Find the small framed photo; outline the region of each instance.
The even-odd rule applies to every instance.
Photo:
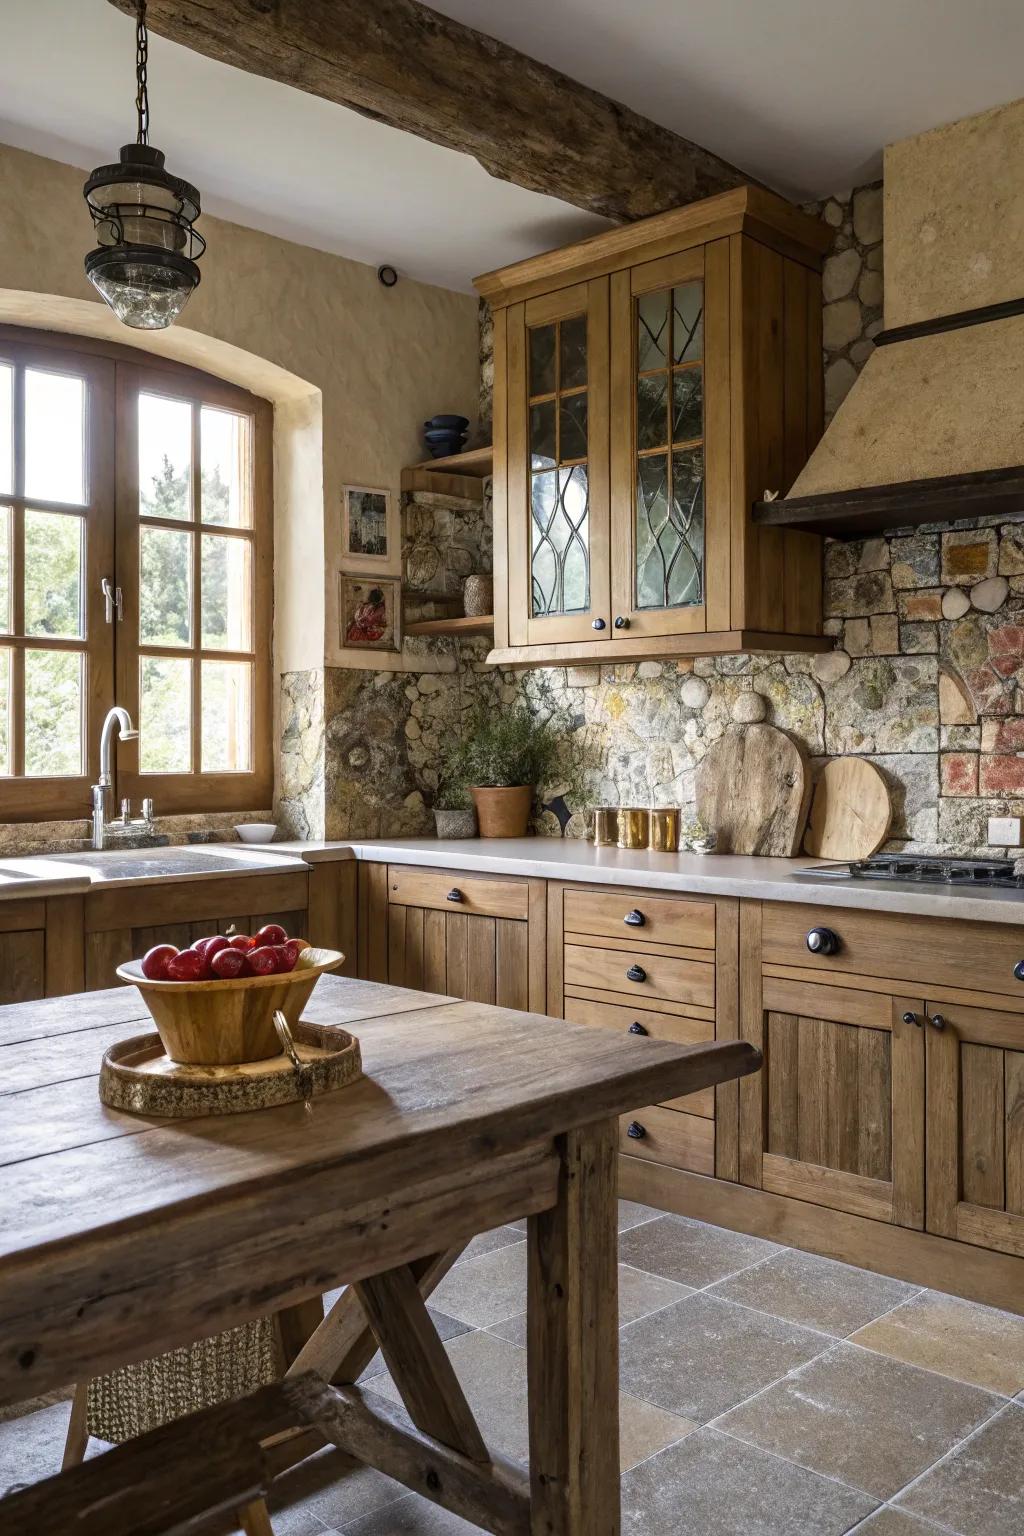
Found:
[[[342,545],[342,563],[346,568],[372,570],[389,575],[400,575],[401,559],[398,499],[392,490],[346,485],[343,489]]]
[[[340,637],[341,648],[358,648],[388,651],[401,650],[401,583],[399,579],[353,576],[341,572],[339,597]]]

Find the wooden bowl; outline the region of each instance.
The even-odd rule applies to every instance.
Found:
[[[151,1014],[168,1057],[175,1062],[193,1065],[229,1065],[263,1060],[281,1053],[281,1046],[273,1022],[274,1011],[280,1009],[293,1029],[321,974],[338,968],[346,958],[338,951],[310,947],[300,953],[294,970],[283,974],[201,982],[151,981],[142,974],[140,959],[118,966],[117,975],[124,981],[137,986]]]

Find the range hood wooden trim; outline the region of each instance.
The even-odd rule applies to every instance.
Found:
[[[898,527],[1024,512],[1024,465],[953,475],[754,503],[752,520],[759,525],[811,531],[842,540],[860,538]]]

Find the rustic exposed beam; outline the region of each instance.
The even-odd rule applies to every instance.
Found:
[[[150,30],[214,59],[323,98],[477,159],[491,175],[623,223],[734,188],[752,179],[719,157],[509,46],[411,0],[147,0]],[[121,11],[134,15],[136,0],[110,0]]]

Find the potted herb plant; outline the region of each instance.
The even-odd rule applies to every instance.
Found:
[[[561,738],[550,724],[537,720],[522,706],[506,710],[478,714],[455,751],[460,781],[467,785],[475,803],[481,837],[521,837],[527,832],[535,789],[546,781],[556,764]]]
[[[477,832],[477,815],[465,786],[455,778],[445,778],[441,783],[434,797],[433,806],[436,834],[439,839],[461,839],[475,837]]]

